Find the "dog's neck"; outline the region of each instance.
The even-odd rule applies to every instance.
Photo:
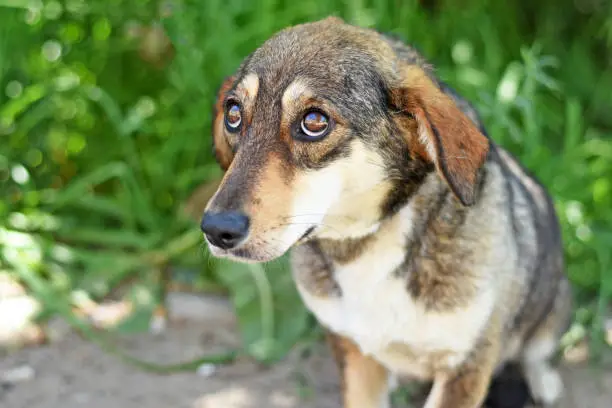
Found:
[[[425,178],[421,184],[407,200],[405,204],[399,206],[396,212],[367,225],[358,224],[347,230],[345,234],[341,235],[342,231],[335,230],[336,235],[321,235],[315,234],[309,241],[318,247],[321,252],[332,261],[336,261],[341,264],[353,259],[360,253],[373,241],[392,230],[401,231],[405,236],[408,245],[415,245],[437,220],[437,229],[443,224],[446,231],[460,229],[466,216],[473,208],[463,206],[453,194],[448,186],[435,172],[431,172]],[[482,188],[485,182],[487,171],[485,166],[479,175],[477,191],[477,201],[479,201],[482,194]]]
[[[443,225],[445,231],[460,229],[466,215],[472,208],[463,206],[453,194],[448,186],[436,173],[432,172],[426,176],[422,183],[397,211],[367,225],[357,224],[347,230],[336,230],[334,235],[320,235],[316,234],[308,241],[317,247],[330,261],[336,261],[341,264],[353,259],[365,250],[369,244],[390,231],[400,231],[406,239],[407,245],[418,245],[418,242],[434,223],[438,229]],[[478,180],[477,195],[479,201],[486,176],[486,168],[484,168]],[[435,240],[436,233],[429,237]]]
[[[433,211],[436,204],[431,202],[433,196],[441,201],[446,199],[451,193],[449,188],[433,171],[427,177],[406,203],[399,207],[395,213],[386,215],[385,217],[367,225],[361,224],[352,225],[348,230],[336,230],[328,234],[315,234],[308,242],[317,246],[331,260],[344,263],[353,258],[359,253],[371,242],[375,240],[382,234],[388,233],[390,229],[394,230],[398,228],[407,235],[412,235],[411,230],[419,229],[421,225],[428,219],[429,213]]]

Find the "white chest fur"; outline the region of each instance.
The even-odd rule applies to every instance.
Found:
[[[407,276],[397,276],[393,273],[405,258],[406,223],[402,223],[389,230],[381,231],[380,238],[373,242],[366,252],[351,263],[335,267],[334,276],[343,293],[340,297],[316,297],[298,284],[298,288],[306,305],[324,326],[356,343],[364,354],[374,357],[394,373],[429,378],[432,374],[430,357],[443,355],[446,360],[444,366],[453,367],[460,363],[472,348],[493,307],[493,294],[484,292],[467,307],[449,312],[436,312],[427,310],[412,298],[407,289]],[[401,350],[410,350],[402,354]]]

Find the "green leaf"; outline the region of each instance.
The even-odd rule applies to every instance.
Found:
[[[152,245],[160,240],[160,234],[145,235],[136,233],[129,230],[119,229],[82,228],[60,228],[55,233],[56,237],[66,240],[73,243],[86,244],[93,244],[103,246],[107,248],[122,247],[142,250],[151,249]]]
[[[309,326],[309,316],[303,305],[291,276],[287,259],[284,257],[267,265],[255,264],[242,264],[225,260],[218,260],[216,272],[217,276],[230,290],[232,300],[235,306],[245,347],[253,357],[266,362],[275,361],[283,357],[300,337],[304,335]]]

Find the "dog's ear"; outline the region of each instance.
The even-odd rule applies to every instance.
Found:
[[[234,77],[229,77],[225,79],[218,92],[216,101],[214,105],[213,116],[212,136],[213,146],[213,150],[216,160],[224,171],[229,167],[233,159],[234,153],[227,140],[224,120],[225,108],[224,103],[225,95],[231,88],[235,79]]]
[[[406,131],[406,138],[418,138],[409,142],[412,146],[417,145],[414,150],[426,160],[434,163],[440,175],[447,183],[454,194],[465,206],[474,204],[479,171],[485,160],[489,149],[489,141],[478,129],[475,125],[456,105],[452,99],[440,90],[421,68],[414,66],[403,67],[399,85],[391,89],[390,94],[392,107],[416,121],[417,136]]]

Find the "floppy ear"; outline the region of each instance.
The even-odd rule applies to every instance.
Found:
[[[231,89],[235,78],[233,76],[226,79],[221,86],[217,94],[217,99],[214,106],[213,115],[212,139],[213,145],[213,150],[216,160],[224,171],[229,167],[233,159],[234,153],[227,140],[224,122],[224,97],[227,91]]]
[[[408,66],[402,72],[401,85],[391,91],[391,101],[396,108],[414,118],[417,129],[419,146],[415,150],[427,160],[434,163],[439,173],[449,186],[454,195],[466,206],[474,204],[479,171],[485,160],[489,149],[489,141],[478,129],[475,125],[456,105],[452,99],[440,90],[421,68],[414,66]]]

